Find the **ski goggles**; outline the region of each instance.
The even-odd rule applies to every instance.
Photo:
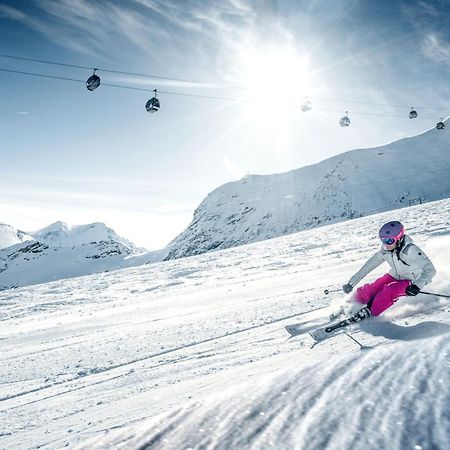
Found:
[[[382,243],[386,245],[391,245],[395,243],[397,241],[396,238],[392,237],[387,237],[385,238],[380,238]]]

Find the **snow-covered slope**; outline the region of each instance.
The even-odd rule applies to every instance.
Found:
[[[307,333],[288,340],[283,326],[293,322],[303,322],[305,332],[323,323],[344,296],[338,289],[379,246],[376,235],[379,225],[392,218],[403,220],[411,236],[429,255],[438,271],[428,291],[450,294],[450,199],[304,231],[275,239],[193,257],[0,292],[0,448],[15,449],[105,448],[206,449],[317,449],[326,450],[381,449],[447,450],[450,439],[450,417],[448,410],[450,306],[448,299],[422,295],[400,299],[386,314],[348,332],[368,348],[363,351],[344,333],[311,348]],[[382,265],[367,278],[372,279],[388,269]]]
[[[95,223],[86,225],[70,226],[62,222],[58,222],[26,236],[28,240],[0,249],[0,290],[12,288],[95,273],[143,264],[148,260],[148,256],[139,251],[132,243],[120,237],[111,229],[100,223]]]
[[[226,184],[211,192],[196,210],[191,225],[169,244],[167,259],[189,256],[215,249],[222,249],[296,232],[305,229],[411,205],[450,197],[450,132],[433,129],[418,136],[400,140],[381,147],[350,151],[336,156],[317,164],[282,174],[262,176],[249,176],[239,181]],[[447,130],[450,124],[447,119]]]
[[[288,370],[281,370],[275,375],[261,377],[250,389],[246,386],[209,396],[206,400],[190,403],[169,413],[128,429],[117,431],[85,443],[77,448],[86,450],[107,449],[139,449],[146,448],[165,450],[191,449],[240,450],[264,449],[343,450],[387,449],[391,450],[448,449],[450,436],[450,391],[447,387],[450,382],[450,356],[449,325],[441,325],[439,332],[447,335],[426,339],[418,346],[416,342],[380,348],[374,351],[356,353],[301,369],[295,364]]]
[[[0,249],[4,248],[33,239],[32,236],[9,225],[0,223]]]

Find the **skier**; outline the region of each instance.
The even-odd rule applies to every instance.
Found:
[[[391,221],[380,227],[379,236],[383,246],[363,265],[361,269],[350,278],[349,282],[341,287],[347,295],[368,274],[385,261],[391,266],[391,271],[371,283],[366,284],[358,288],[352,299],[354,305],[360,308],[365,305],[361,310],[370,315],[377,316],[393,305],[401,296],[416,296],[425,285],[430,283],[436,272],[432,263],[423,251],[413,243],[412,239],[405,233],[403,225],[397,221]]]

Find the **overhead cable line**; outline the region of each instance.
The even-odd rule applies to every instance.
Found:
[[[46,78],[63,80],[75,82],[85,83],[85,80],[51,75],[32,72],[20,71],[2,68],[0,68],[0,71],[19,74],[39,77]],[[224,100],[238,102],[253,102],[250,100],[240,99],[228,97],[211,96],[205,95],[188,93],[178,92],[162,91],[158,90],[159,93],[170,95],[188,96],[193,97],[212,99],[219,100]],[[107,83],[102,82],[102,86],[106,86],[131,90],[141,91],[148,92],[154,92],[154,89],[149,89],[136,87],[132,86],[122,85]]]
[[[80,82],[84,83],[85,81],[83,80],[70,78],[66,77],[56,76],[51,75],[34,73],[30,72],[20,71],[8,69],[0,68],[0,71],[5,72],[20,74],[33,76],[47,78],[63,80],[76,82]]]
[[[221,88],[246,89],[242,85],[208,81],[194,80],[170,77],[152,74],[146,74],[94,67],[72,64],[40,59],[29,58],[6,54],[0,54],[0,57],[12,59],[39,63],[86,70],[90,70],[133,76],[177,82],[182,82],[184,83],[209,85],[210,88]],[[361,104],[393,108],[411,108],[411,105],[398,105],[383,103],[346,99],[307,96],[311,99],[322,101],[329,101],[350,104]],[[417,109],[426,109],[443,111],[442,108],[427,106],[416,106]],[[193,96],[208,98],[215,98],[211,96],[205,96],[190,94]],[[216,97],[220,99],[228,100],[228,98]],[[230,99],[234,101],[244,101],[237,99]],[[140,89],[144,91],[154,91],[150,90]],[[113,87],[118,87],[114,85],[108,84]],[[178,94],[181,95],[190,95],[188,94]],[[134,88],[137,90],[140,88]]]
[[[99,67],[91,67],[45,60],[21,57],[11,55],[1,54],[0,53],[0,57],[13,59],[25,61],[35,62],[52,65],[75,68],[80,69],[95,70],[108,73],[120,74],[125,75],[142,77],[154,79],[159,79],[169,81],[180,82],[194,84],[203,84],[212,85],[212,87],[225,87],[234,88],[238,87],[237,85],[225,84],[224,83],[216,84],[212,82],[205,81],[184,79],[151,74],[146,74],[123,71],[103,68]]]
[[[164,91],[158,90],[159,93],[169,95],[189,96],[190,97],[204,98],[218,100],[223,100],[237,102],[256,103],[256,100],[244,99],[225,97],[213,96],[189,93],[180,92]],[[84,84],[86,80],[51,75],[32,72],[20,71],[2,68],[0,68],[0,71],[19,74],[32,76],[46,78],[62,80],[82,83]],[[108,83],[102,82],[102,86],[105,86],[145,92],[154,92],[153,89],[142,88],[131,86]],[[329,109],[320,109],[321,111],[334,112],[341,112],[341,111]],[[364,113],[353,113],[356,114],[366,114]],[[366,113],[371,115],[373,113]]]
[[[315,97],[316,96],[311,97],[307,96],[310,98],[315,100],[328,101],[340,102],[344,103],[363,104],[374,106],[379,106],[406,109],[411,107],[410,105],[406,106],[407,105],[397,105],[382,103],[363,101],[352,100],[344,99],[331,98]],[[423,106],[416,106],[417,109],[423,109],[442,110],[442,108],[431,107]]]
[[[257,103],[257,100],[228,97],[215,96],[189,93],[184,92],[164,91],[136,87],[119,84],[105,83],[101,82],[103,86],[146,92],[153,92],[168,95],[173,95],[209,99],[235,102],[250,103]],[[13,70],[12,69],[0,68],[1,72],[13,73],[18,74],[44,78],[54,79],[74,82],[86,84],[86,80],[59,76],[32,72]],[[405,116],[367,112],[358,112],[356,111],[351,113],[354,115],[379,116],[382,117],[398,117],[402,118]],[[332,112],[341,113],[341,110],[336,110],[324,108],[315,108],[316,110],[326,112]],[[346,118],[345,122],[345,126],[349,126],[350,122],[347,116],[344,116],[341,121]],[[101,84],[99,81],[97,87]],[[342,121],[341,125],[344,126]]]

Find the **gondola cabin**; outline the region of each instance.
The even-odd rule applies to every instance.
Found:
[[[340,119],[339,123],[341,126],[342,127],[348,127],[350,124],[350,120],[348,116],[348,112],[346,110],[346,114]]]
[[[157,92],[156,88],[154,91],[155,92],[155,96],[148,100],[145,106],[147,111],[151,113],[155,113],[156,112],[160,109],[160,103],[159,99],[156,98]]]
[[[417,118],[417,111],[413,110],[415,109],[413,107],[409,113],[409,117],[410,119],[414,119]]]
[[[94,69],[94,73],[88,78],[86,82],[86,86],[89,91],[93,91],[99,87],[101,83],[101,80],[99,76],[95,74],[95,70]]]
[[[312,109],[312,105],[311,101],[305,98],[305,99],[301,106],[302,111],[304,112],[308,111]]]
[[[445,127],[445,122],[444,124],[442,117],[441,119],[436,125],[436,129],[441,130],[443,130]]]

